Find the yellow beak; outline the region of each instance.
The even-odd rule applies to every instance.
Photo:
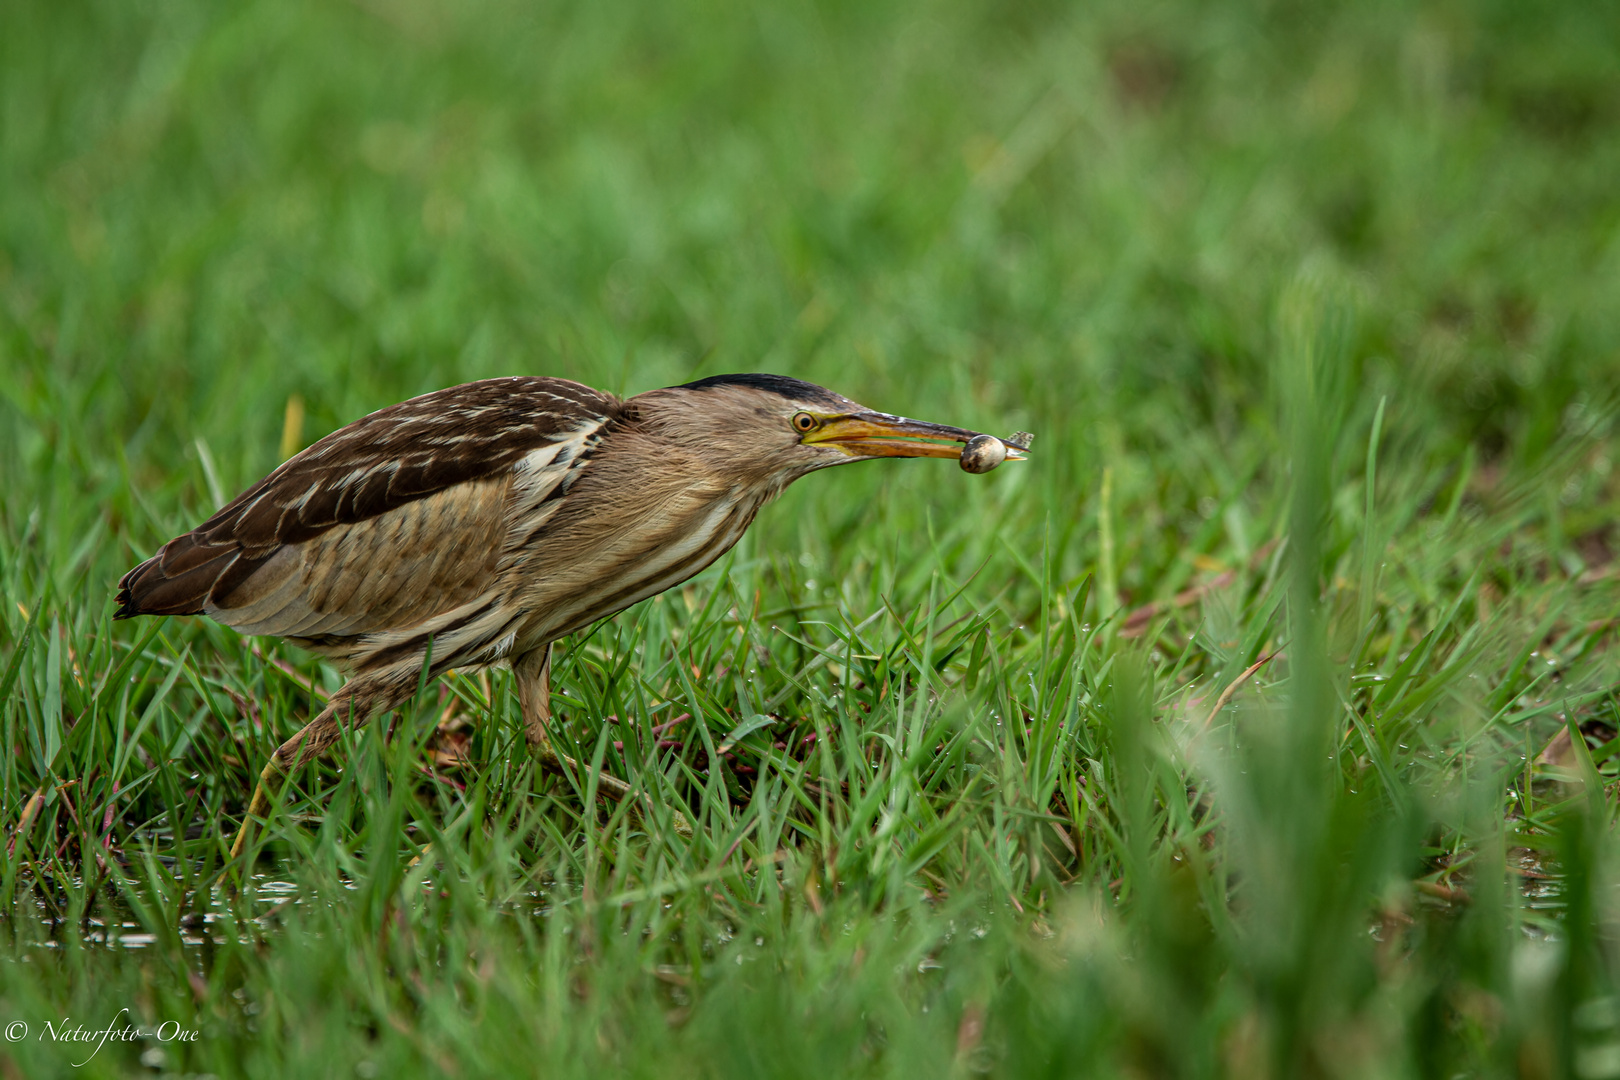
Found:
[[[809,445],[829,444],[836,447],[852,457],[919,457],[960,458],[962,444],[982,434],[974,431],[873,412],[862,412],[834,418],[826,421],[817,429],[803,436],[801,443]],[[1027,459],[1028,447],[1001,440],[1007,451],[1006,461]]]

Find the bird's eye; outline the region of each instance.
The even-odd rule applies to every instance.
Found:
[[[819,425],[819,421],[810,414],[804,412],[800,412],[794,415],[791,422],[796,429],[801,432],[808,432],[813,430]]]

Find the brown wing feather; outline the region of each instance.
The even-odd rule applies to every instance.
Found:
[[[143,614],[199,614],[219,605],[290,545],[300,545],[334,529],[382,517],[406,505],[454,487],[500,475],[537,447],[565,438],[587,424],[617,417],[622,402],[578,383],[554,378],[516,377],[480,381],[433,392],[375,412],[318,441],[238,496],[195,530],[174,539],[119,581],[117,618]]]
[[[462,483],[365,520],[338,525],[307,541],[284,546],[242,584],[207,608],[208,615],[247,634],[290,637],[342,659],[364,635],[412,626],[474,600],[490,587],[496,576],[505,537],[506,497],[512,481],[509,476]]]

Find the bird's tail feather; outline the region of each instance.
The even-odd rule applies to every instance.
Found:
[[[210,550],[204,545],[193,543],[174,551],[176,543],[190,539],[189,535],[173,541],[155,555],[132,569],[120,580],[115,600],[118,605],[113,618],[124,619],[139,615],[181,615],[202,614],[213,590],[223,574],[240,556],[240,549],[217,547]]]

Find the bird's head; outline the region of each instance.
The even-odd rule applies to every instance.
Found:
[[[650,428],[668,440],[718,458],[729,472],[781,486],[811,471],[860,460],[887,457],[931,457],[959,459],[964,445],[982,433],[878,412],[815,384],[771,374],[721,375],[647,393],[632,400]],[[1002,439],[1006,460],[1022,460],[1028,453],[1028,445]]]

